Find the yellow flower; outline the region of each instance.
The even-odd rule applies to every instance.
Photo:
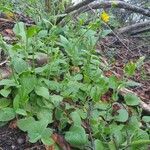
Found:
[[[109,14],[104,11],[103,11],[100,17],[101,17],[101,18],[105,23],[109,22],[110,17]]]

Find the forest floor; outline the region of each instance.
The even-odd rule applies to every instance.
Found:
[[[140,57],[145,56],[145,58],[144,62],[141,67],[137,70],[135,76],[131,79],[141,84],[141,86],[132,88],[131,90],[137,94],[145,103],[150,104],[150,51],[150,38],[136,37],[121,37],[120,40],[119,40],[115,37],[106,37],[106,38],[100,41],[97,45],[97,50],[100,54],[101,58],[109,65],[110,69],[105,72],[106,75],[109,76],[113,74],[115,71],[115,75],[121,78],[123,74],[123,68],[125,64],[126,63],[130,61],[135,61],[140,58]],[[0,149],[5,150],[42,150],[46,148],[40,143],[32,144],[29,143],[27,135],[15,127],[13,126],[13,122],[10,122],[10,123],[0,128]],[[7,26],[4,30],[1,30],[1,34],[5,37],[6,40],[10,40],[13,38],[11,30],[7,30]],[[0,57],[0,68],[1,68],[5,69],[5,65],[3,65],[4,60],[5,61],[6,57],[4,57],[4,55],[2,51],[1,50]],[[121,39],[122,42],[120,42]]]

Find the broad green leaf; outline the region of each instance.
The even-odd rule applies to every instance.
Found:
[[[32,26],[27,29],[27,36],[28,38],[32,37],[37,34],[37,28],[38,30],[37,26],[34,25]]]
[[[112,138],[115,138],[115,140],[118,145],[122,144],[123,141],[124,143],[124,137],[121,131],[117,130],[112,134]]]
[[[49,129],[44,126],[43,127],[43,122],[39,121],[35,121],[32,123],[32,127],[28,130],[28,134],[30,139],[28,140],[32,143],[34,143],[43,138],[44,140],[44,142],[48,143],[48,137],[50,141],[50,139],[51,133],[52,133],[50,129]],[[47,135],[46,133],[47,131]]]
[[[127,63],[124,69],[125,73],[129,76],[130,76],[134,75],[136,68],[136,63],[130,62],[128,63]]]
[[[108,144],[109,148],[109,150],[116,150],[116,146],[114,142],[114,141],[111,140]]]
[[[37,83],[35,76],[28,73],[25,73],[21,75],[20,80],[21,87],[24,93],[28,94],[32,91],[33,91],[36,86],[36,81]]]
[[[36,87],[35,91],[37,95],[41,96],[46,99],[49,100],[50,99],[49,90],[47,88],[43,87]]]
[[[15,70],[18,74],[22,74],[20,73],[24,72],[28,70],[28,66],[27,62],[25,62],[22,58],[16,57],[12,59],[12,63]]]
[[[79,147],[84,146],[87,142],[87,136],[83,127],[81,126],[72,126],[68,132],[66,132],[65,137],[65,138],[67,141],[68,142],[73,146],[75,147]]]
[[[50,96],[50,98],[55,107],[59,106],[63,99],[63,97],[59,95],[54,95]]]
[[[115,115],[115,120],[119,122],[126,122],[128,119],[129,115],[127,111],[128,110],[123,109],[121,109],[117,111],[118,115],[116,117]]]
[[[83,108],[84,109],[76,109],[76,110],[82,119],[86,119],[87,117],[87,110]]]
[[[10,105],[11,101],[10,100],[5,98],[1,98],[0,101],[0,109],[3,108],[4,108]]]
[[[14,33],[18,36],[21,36],[22,40],[26,43],[27,38],[26,37],[25,24],[23,22],[20,22],[16,23],[13,29]]]
[[[143,116],[142,119],[144,122],[150,123],[150,116]]]
[[[80,127],[81,123],[81,118],[78,113],[79,112],[75,111],[70,114],[70,115],[73,121],[74,125],[78,125],[77,126],[79,125]]]
[[[4,80],[0,80],[0,85],[5,85],[10,87],[11,86],[17,86],[17,85],[14,80],[8,79],[2,79]]]
[[[79,81],[83,79],[83,75],[82,74],[78,74],[74,76],[74,79],[77,81]]]
[[[34,118],[33,117],[29,117],[27,118],[18,120],[17,122],[17,126],[23,131],[25,132],[26,131],[31,130],[29,129],[33,126],[33,122],[35,122]]]
[[[43,80],[45,84],[46,84],[49,89],[55,91],[60,92],[62,87],[62,84],[57,81],[54,81],[45,79]]]
[[[60,37],[61,45],[65,47],[64,48],[69,44],[69,42],[64,36],[60,35]]]
[[[101,102],[97,102],[95,105],[95,109],[96,108],[101,111],[104,110],[109,110],[107,109],[111,107],[111,104],[100,101]]]
[[[126,104],[130,106],[134,106],[139,105],[140,101],[140,98],[133,94],[129,93],[130,94],[126,94],[124,97]]]
[[[129,130],[127,131],[131,131],[131,132],[139,129],[141,123],[140,122],[138,119],[138,116],[131,116],[129,119],[128,124],[124,127],[127,129]]]
[[[28,133],[30,143],[31,142],[32,143],[36,143],[37,141],[41,139],[41,135],[37,130],[33,131],[35,130],[32,131]],[[37,125],[35,128],[36,130]]]
[[[100,100],[101,90],[99,86],[95,86],[91,88],[90,95],[93,100],[97,102],[98,101]]]
[[[52,133],[51,129],[50,129],[46,127],[48,125],[44,125],[46,124],[42,122],[45,120],[39,121],[34,121],[36,120],[32,117],[28,117],[30,118],[26,118],[24,119],[18,120],[17,124],[20,129],[24,131],[27,131],[28,133],[28,135],[30,139],[29,141],[32,143],[34,143],[41,139],[42,139],[43,142],[47,144],[51,144],[51,140],[50,137]]]
[[[48,125],[48,124],[53,122],[52,117],[52,112],[48,109],[41,109],[37,114],[37,118],[46,125]]]
[[[20,105],[21,97],[20,99],[20,94],[18,93],[13,100],[13,106],[15,110],[19,109]]]
[[[114,90],[118,88],[119,84],[119,80],[116,78],[118,77],[112,76],[109,78],[109,84],[110,88],[114,89]]]
[[[3,122],[8,121],[9,121],[15,118],[15,112],[13,108],[2,108],[4,109],[0,109],[0,121],[5,121]]]
[[[132,141],[135,141],[143,139],[145,140],[149,140],[149,136],[148,132],[141,129],[138,129],[135,135],[133,136]]]
[[[23,116],[27,116],[27,112],[23,109],[19,109],[15,110],[16,114],[18,114]]]
[[[102,141],[101,141],[97,139],[94,141],[95,150],[104,150],[104,147]]]
[[[0,89],[0,94],[4,97],[9,97],[7,96],[11,93],[11,89],[2,89],[1,91]]]
[[[54,142],[52,138],[51,139],[52,131],[50,128],[46,128],[42,133],[41,140],[43,143],[43,144],[47,145],[51,145],[55,143]]]

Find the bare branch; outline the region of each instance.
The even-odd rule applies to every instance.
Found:
[[[79,13],[90,11],[90,9],[91,7],[93,9],[108,8],[112,7],[115,8],[120,8],[131,11],[137,13],[150,17],[150,10],[146,9],[136,6],[133,5],[122,1],[104,1],[102,2],[98,2],[90,4],[90,7],[90,8],[88,7],[89,6],[85,6],[79,9],[75,14],[81,14]]]
[[[150,26],[146,27],[145,27],[141,29],[138,29],[132,32],[131,35],[137,35],[142,33],[149,32],[150,30]]]
[[[124,27],[116,30],[115,32],[121,34],[127,33],[128,35],[128,33],[132,34],[133,32],[133,34],[143,29],[144,27],[144,29],[147,28],[149,29],[150,27],[150,21],[144,21],[146,22],[138,23]]]
[[[70,14],[69,13],[79,9],[80,8],[85,6],[95,1],[96,0],[85,0],[73,6],[70,6],[70,7],[66,9],[64,13],[66,14]],[[62,20],[64,17],[60,17],[57,21],[57,24],[59,24]]]
[[[88,5],[90,3],[96,1],[94,0],[85,0],[77,4],[66,9],[65,13],[69,13],[75,10],[77,10],[82,7]]]

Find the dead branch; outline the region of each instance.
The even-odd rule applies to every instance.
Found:
[[[137,32],[146,28],[150,28],[150,21],[144,21],[146,22],[138,23],[124,27],[116,30],[115,32],[121,34],[128,33],[132,34],[133,32],[133,34]]]
[[[69,13],[79,9],[80,8],[85,6],[95,1],[96,0],[85,0],[73,6],[68,7],[65,11],[64,14],[69,14]],[[62,21],[64,17],[60,17],[57,21],[56,23],[58,24]]]
[[[138,29],[134,31],[132,31],[131,35],[137,35],[142,33],[149,32],[150,30],[150,25],[149,27],[141,28],[143,29]]]
[[[94,9],[107,8],[111,8],[111,7],[115,8],[119,8],[123,9],[137,13],[150,17],[150,10],[146,9],[136,6],[130,4],[122,1],[101,1],[103,2],[98,2],[90,4],[89,6],[85,6],[76,11],[76,13],[74,14],[78,15],[83,12],[86,12],[91,10],[91,8]]]
[[[69,13],[75,10],[77,10],[82,7],[88,5],[90,3],[96,1],[94,0],[85,0],[77,4],[66,9],[65,13]]]

